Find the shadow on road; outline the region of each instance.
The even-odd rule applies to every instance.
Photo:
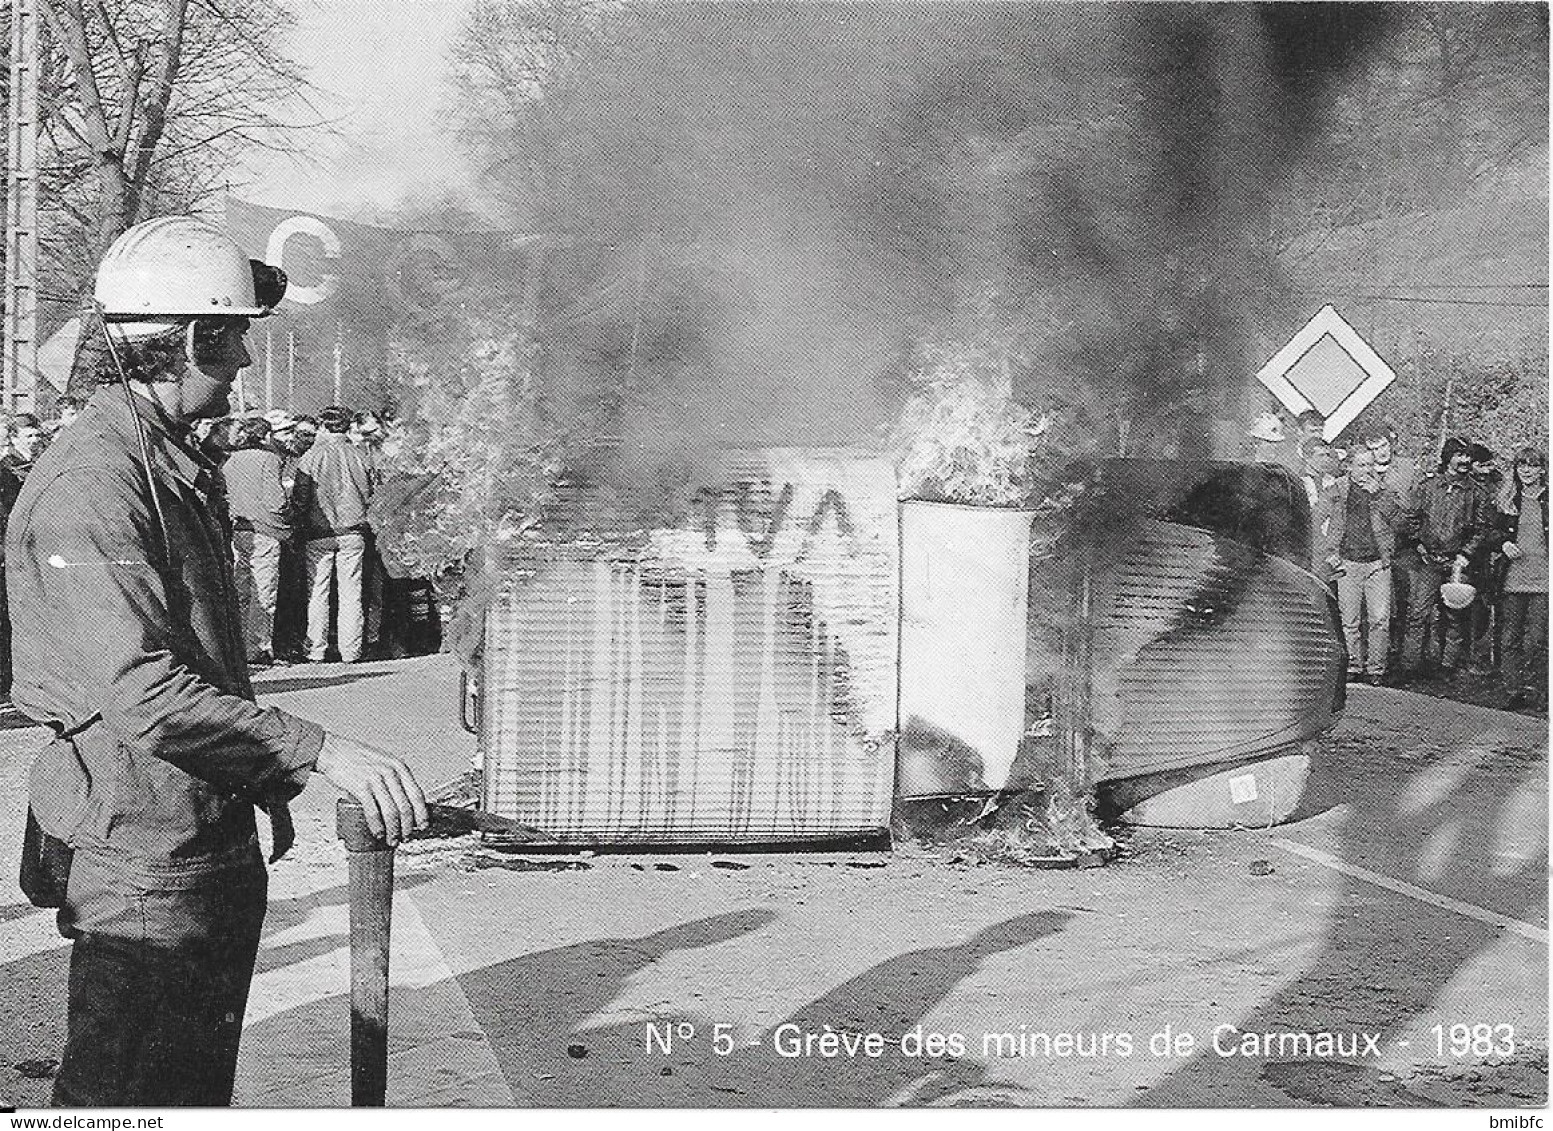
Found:
[[[651,1018],[660,1031],[682,1033],[669,1052],[647,1046],[647,1021],[588,1028],[588,1021],[617,997],[632,977],[672,952],[712,946],[753,932],[775,920],[774,911],[755,909],[688,922],[644,937],[595,940],[525,955],[460,975],[455,979],[519,1106],[737,1106],[872,1106],[888,1101],[985,1103],[986,1067],[974,1060],[980,1049],[968,1049],[966,1057],[902,1054],[898,1037],[911,1031],[987,958],[1049,937],[1062,929],[1071,916],[1060,912],[1028,914],[992,925],[961,944],[910,951],[866,970],[781,1021],[801,1032],[885,1033],[883,1056],[830,1059],[777,1056],[770,1033],[731,1032],[719,1056],[712,1027],[717,1018],[685,1012]],[[335,997],[278,1015],[254,1027],[246,1039],[270,1046],[313,1040],[309,1035],[338,1028],[345,1004]],[[412,1018],[446,1006],[446,984],[396,992],[391,1008],[395,1017]],[[297,1052],[293,1059],[321,1074],[344,1055],[337,1036],[319,1046],[314,1062]],[[390,1058],[406,1051],[414,1037],[390,1024]],[[253,1081],[255,1095],[280,1095],[287,1081],[264,1077]],[[255,1066],[258,1075],[271,1071],[268,1060]],[[681,1024],[695,1027],[695,1037],[686,1039]],[[763,972],[751,970],[750,984],[758,984]]]
[[[1335,752],[1315,766],[1305,814],[1342,805],[1335,854],[1346,863],[1512,919],[1538,924],[1547,911],[1546,742],[1528,744],[1523,734],[1486,729],[1468,741],[1400,754],[1359,741],[1335,744]],[[1415,1021],[1425,1016],[1457,974],[1504,938],[1501,963],[1526,962],[1521,975],[1507,968],[1507,985],[1537,986],[1546,1001],[1546,945],[1508,933],[1505,929],[1334,871],[1329,934],[1317,961],[1251,1015],[1222,1019],[1244,1032],[1381,1033],[1380,1048],[1390,1054]],[[1332,1106],[1422,1106],[1429,1102],[1380,1071],[1375,1057],[1331,1061],[1225,1057],[1209,1047],[1134,1102],[1149,1107],[1286,1106],[1293,1102]],[[1483,1070],[1489,1083],[1450,1098],[1450,1104],[1508,1106],[1546,1098],[1545,1061],[1538,1096],[1496,1088],[1483,1051],[1459,1057],[1438,1054],[1433,1037],[1414,1034],[1401,1060],[1424,1064],[1457,1063]],[[1473,1017],[1443,1018],[1445,1023],[1498,1023],[1489,1000],[1482,1000]],[[1527,1039],[1545,1048],[1546,1032],[1519,1035],[1523,1069]]]
[[[272,900],[268,906],[264,927],[264,937],[269,939],[302,923],[322,908],[333,906],[349,907],[349,889],[347,885],[339,885],[295,897]],[[262,945],[256,961],[256,974],[270,972],[332,952],[348,945],[349,932],[329,934],[282,945]],[[395,876],[394,891],[399,892],[411,890],[431,880],[430,874],[403,874]]]
[[[0,924],[14,921],[38,913],[39,909],[28,903],[0,906]]]
[[[38,727],[42,725],[29,718],[13,706],[6,705],[0,708],[0,731],[21,730]]]
[[[569,1078],[612,1074],[608,1050],[593,1041],[594,1055],[569,1053],[575,1028],[614,998],[629,978],[671,952],[715,945],[761,929],[776,917],[768,909],[752,909],[690,921],[644,937],[595,940],[523,956],[457,977],[456,984],[394,991],[390,1006],[393,1018],[420,1020],[389,1025],[389,1058],[412,1047],[418,1035],[445,1022],[449,989],[462,991],[494,1051],[518,1104],[560,1103],[559,1090]],[[250,1028],[243,1039],[254,1049],[286,1049],[285,1057],[256,1057],[248,1087],[254,1096],[294,1096],[281,1102],[303,1106],[343,1103],[345,1093],[329,1094],[348,1067],[348,1043],[342,1041],[349,1003],[336,995],[281,1013]],[[629,1094],[616,1103],[633,1103]]]

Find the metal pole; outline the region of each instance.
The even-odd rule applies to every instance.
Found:
[[[37,377],[38,167],[38,48],[36,0],[14,0],[11,13],[10,98],[8,108],[9,140],[6,219],[5,336],[3,359],[3,398],[5,411],[32,408]]]
[[[351,1103],[353,1107],[385,1107],[386,1098],[389,949],[393,891],[394,849],[369,829],[360,803],[348,797],[337,801],[337,831],[348,853],[351,986]]]
[[[343,348],[342,344],[343,330],[343,322],[337,319],[337,330],[333,350],[333,404],[340,405],[344,403],[342,386],[343,382],[342,362]]]
[[[266,409],[272,409],[276,407],[275,400],[273,354],[274,350],[273,328],[266,323],[265,330],[265,358],[264,385],[265,405]]]

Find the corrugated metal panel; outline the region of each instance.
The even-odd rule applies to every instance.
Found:
[[[852,453],[767,451],[730,458],[724,486],[698,529],[654,531],[641,548],[549,546],[515,566],[487,620],[484,751],[487,808],[565,837],[602,843],[739,843],[818,839],[886,828],[893,785],[897,642],[897,540],[893,474],[882,460]]]
[[[1095,602],[1092,718],[1097,741],[1097,780],[1123,778],[1188,766],[1207,765],[1274,749],[1320,733],[1334,720],[1334,685],[1343,678],[1343,655],[1321,586],[1314,577],[1287,561],[1207,531],[1155,520],[1140,520],[1120,550],[1093,565]]]

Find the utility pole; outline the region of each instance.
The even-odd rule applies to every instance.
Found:
[[[10,91],[8,110],[9,137],[5,257],[6,261],[3,378],[0,394],[5,412],[32,410],[37,379],[38,207],[38,33],[36,0],[12,0]]]

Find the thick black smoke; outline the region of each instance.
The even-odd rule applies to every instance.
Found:
[[[1097,440],[1120,420],[1176,421],[1203,412],[1235,413],[1252,366],[1247,343],[1271,267],[1266,237],[1269,190],[1322,126],[1332,83],[1386,32],[1388,6],[1355,4],[804,4],[636,5],[605,20],[526,124],[525,176],[504,186],[532,224],[567,241],[550,263],[546,356],[559,415],[591,417],[622,437],[623,479],[659,481],[663,468],[729,443],[845,443],[871,440],[894,418],[902,353],[926,335],[996,333],[1019,342],[1018,388],[1032,403],[1071,405]]]

